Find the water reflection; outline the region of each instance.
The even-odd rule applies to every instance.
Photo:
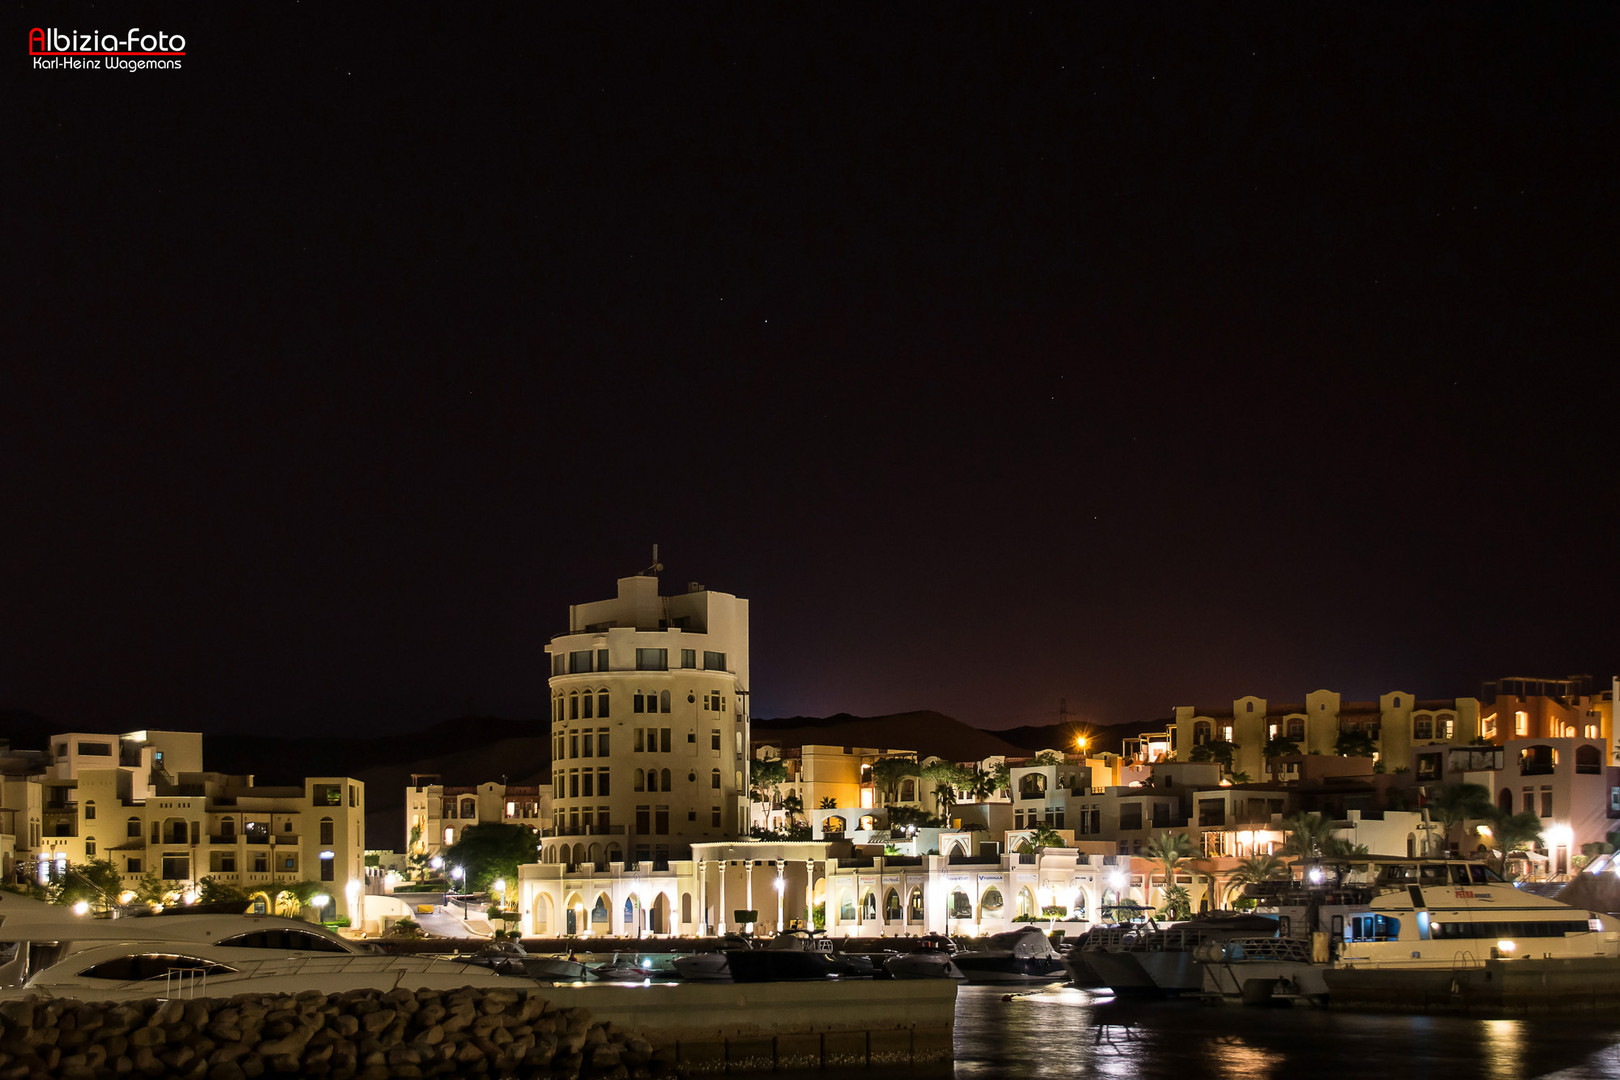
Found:
[[[1373,1014],[1311,1009],[1251,1009],[1183,1003],[1133,1003],[1070,988],[1011,995],[990,987],[963,987],[957,1004],[956,1080],[1089,1076],[1178,1080],[1274,1080],[1355,1075],[1424,1075],[1500,1078],[1548,1077],[1620,1079],[1620,1016],[1612,1014],[1498,1020],[1406,1014]]]

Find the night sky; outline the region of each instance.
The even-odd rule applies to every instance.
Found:
[[[752,600],[753,713],[760,717],[936,709],[983,728],[1056,720],[1126,721],[1252,693],[1296,701],[1313,689],[1465,696],[1502,674],[1611,676],[1620,666],[1617,620],[1617,73],[1614,5],[1288,5],[1270,9],[1109,4],[557,4],[421,8],[266,3],[14,5],[5,339],[0,388],[0,706],[43,713],[61,728],[381,733],[469,713],[543,719],[546,639],[567,629],[567,604],[606,598],[660,546],[666,591],[693,580]],[[20,48],[30,27],[162,29],[188,38],[180,72],[33,72]]]

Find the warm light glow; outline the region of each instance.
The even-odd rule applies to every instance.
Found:
[[[193,889],[188,889],[181,895],[181,900],[184,905],[191,905],[196,903],[198,899],[198,893]]]
[[[431,858],[430,863],[431,869],[438,870],[442,869],[444,864],[442,856],[436,855]]]
[[[1324,880],[1325,874],[1321,867],[1312,867],[1308,873],[1309,880],[1314,884],[1320,883]]]
[[[780,894],[784,892],[785,888],[785,882],[783,878],[777,877],[774,883],[774,889]]]
[[[1476,827],[1478,835],[1486,838],[1490,838],[1494,835],[1491,829],[1488,825],[1481,824]]]
[[[1116,871],[1109,876],[1109,882],[1111,887],[1117,891],[1123,889],[1126,883],[1126,876],[1121,872]]]
[[[1504,953],[1510,953],[1516,950],[1516,943],[1509,940],[1499,940],[1497,944],[1498,950]]]
[[[72,910],[75,915],[83,916],[89,913],[90,905],[85,901],[81,900],[72,905]]]
[[[1076,740],[1076,748],[1084,752],[1087,746],[1087,738],[1084,736],[1079,736]]]
[[[506,890],[506,883],[503,877],[495,880],[492,886],[492,890],[497,893],[503,894]]]
[[[318,911],[322,911],[328,905],[332,902],[332,898],[328,895],[323,893],[312,896],[310,902]]]
[[[120,904],[129,904],[136,898],[136,894],[132,891],[126,890],[119,895],[118,899]]]

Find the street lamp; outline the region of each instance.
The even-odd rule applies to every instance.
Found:
[[[450,873],[452,881],[456,883],[454,889],[455,896],[460,901],[464,919],[467,913],[467,903],[465,895],[461,893],[461,883],[465,877],[465,869],[459,866],[451,868]]]
[[[311,897],[310,903],[316,909],[318,922],[325,923],[324,910],[332,901],[332,898],[324,892]]]

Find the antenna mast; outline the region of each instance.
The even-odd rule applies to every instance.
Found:
[[[658,545],[655,543],[652,550],[653,554],[653,561],[651,565],[642,572],[643,576],[650,575],[655,576],[665,568],[659,559]]]

